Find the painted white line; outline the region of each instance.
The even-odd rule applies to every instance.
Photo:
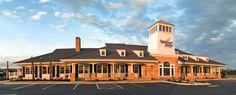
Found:
[[[76,84],[73,89],[74,91],[76,89],[79,84]]]
[[[98,83],[96,83],[97,89],[101,89],[98,85]]]
[[[137,84],[131,83],[129,84],[131,84],[138,87],[145,88],[147,88],[145,86]]]
[[[50,85],[42,89],[43,90],[45,90],[51,87],[56,85],[57,84],[54,84]]]
[[[123,87],[115,83],[112,84],[114,84],[120,88],[121,89],[123,89]]]
[[[15,90],[22,89],[23,88],[35,85],[36,84],[28,84],[30,85],[26,85],[14,88],[12,89]]]
[[[207,87],[219,87],[219,85],[210,85]]]

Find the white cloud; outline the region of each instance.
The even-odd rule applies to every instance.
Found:
[[[88,23],[93,21],[93,19],[94,21],[96,17],[95,14],[90,14],[92,13],[86,14],[80,14],[79,12],[76,16],[76,19],[83,22]]]
[[[74,16],[74,13],[66,13],[66,12],[62,14],[62,18],[69,18]]]
[[[122,6],[122,3],[120,2],[109,2],[108,5],[109,8],[113,8],[114,9],[118,8]]]
[[[40,19],[47,14],[47,12],[41,11],[31,17],[31,20],[35,21]]]
[[[39,3],[49,3],[49,0],[39,0]]]
[[[57,11],[58,12],[54,12],[54,16],[64,18],[70,18],[75,16],[75,14],[73,13],[66,12],[62,13]]]
[[[18,18],[20,17],[16,15],[17,12],[13,10],[6,10],[2,11],[2,14],[7,17],[11,17]]]
[[[58,31],[63,31],[61,32],[65,31],[65,30],[67,26],[66,24],[55,25],[51,24],[49,26],[54,29]]]
[[[131,2],[131,5],[129,5],[130,9],[133,10],[141,9],[148,5],[151,1],[152,0],[135,0]]]
[[[62,12],[57,12],[59,11],[55,12],[54,11],[54,16],[59,17],[61,13]]]

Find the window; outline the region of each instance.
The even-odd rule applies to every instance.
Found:
[[[85,73],[89,73],[89,66],[85,66]]]
[[[71,67],[67,66],[66,66],[65,70],[66,68],[66,73],[70,73],[70,68]]]
[[[102,51],[101,55],[105,55],[105,51]]]
[[[163,26],[163,30],[165,33],[165,26]]]
[[[162,31],[162,25],[159,25],[159,31]]]
[[[166,26],[166,32],[169,32],[168,28],[170,28]]]
[[[50,74],[50,67],[47,68],[47,73]]]
[[[188,56],[183,56],[184,61],[185,60],[188,60]]]
[[[123,57],[126,56],[126,50],[122,49],[117,49],[118,54]]]
[[[199,57],[196,57],[196,60],[199,61]]]
[[[43,68],[43,74],[46,74],[47,72],[47,68],[43,66],[42,70]]]
[[[164,63],[159,65],[159,68],[160,76],[174,76],[175,75],[174,68],[174,64],[170,64],[169,62],[164,62]]]
[[[140,52],[139,55],[141,57],[143,57],[143,52]]]
[[[209,58],[206,58],[206,62],[209,62]]]
[[[123,50],[121,53],[121,56],[125,56],[125,52]]]
[[[139,67],[139,65],[133,65],[133,71],[134,73],[138,73]]]
[[[31,74],[31,69],[30,71],[31,68],[30,67],[26,67],[26,74]]]
[[[79,73],[83,73],[83,66],[81,65],[77,68],[79,68]]]
[[[106,56],[106,49],[101,49],[99,50],[100,52],[100,56]]]
[[[121,65],[121,73],[125,73],[125,69],[124,71],[125,65]]]
[[[172,32],[172,27],[169,27],[169,32]]]
[[[160,74],[160,76],[164,75],[162,73],[162,68],[159,68]]]
[[[118,73],[119,67],[118,65],[115,65],[114,70],[115,73]]]
[[[107,73],[108,67],[107,69],[107,65],[103,65],[103,73]]]
[[[64,73],[64,66],[60,66],[60,73]]]
[[[101,65],[98,65],[97,68],[97,73],[101,73]]]

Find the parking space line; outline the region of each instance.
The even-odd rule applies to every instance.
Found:
[[[74,91],[76,89],[79,84],[76,84],[73,89]]]
[[[145,88],[147,88],[145,86],[137,84],[131,83],[129,84],[131,84],[138,87]]]
[[[14,88],[12,89],[15,90],[22,89],[23,88],[35,85],[36,84],[28,84],[30,85],[26,85]]]
[[[96,83],[97,89],[101,89],[98,85],[98,83]]]
[[[114,84],[121,89],[123,89],[123,87],[115,83],[112,84]]]
[[[45,90],[51,87],[56,85],[57,84],[53,84],[51,85],[50,85],[46,87],[45,87],[41,90]]]

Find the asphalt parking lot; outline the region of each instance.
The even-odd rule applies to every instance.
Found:
[[[94,84],[0,84],[0,95],[236,95],[236,81],[210,81],[211,85],[207,86],[185,86],[173,84],[165,83],[124,83],[104,82],[98,82]]]

